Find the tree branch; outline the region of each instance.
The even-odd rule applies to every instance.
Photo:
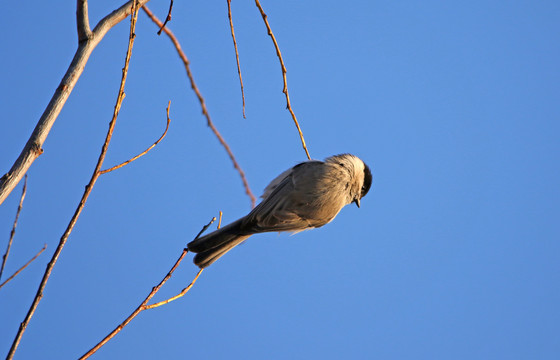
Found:
[[[102,340],[82,356],[79,360],[83,360],[88,358],[103,346],[117,334],[137,316],[141,312],[144,310],[155,307],[146,305],[151,299],[160,289],[171,276],[188,252],[188,248],[184,248],[181,254],[167,274],[160,282],[157,286],[153,287],[151,291],[138,307],[120,324]],[[201,269],[190,284],[182,292],[182,296],[193,286],[203,269]],[[205,225],[195,238],[196,239],[216,220],[215,216],[207,225]],[[180,296],[178,296],[168,300],[167,303],[171,301]],[[159,306],[164,304],[157,303],[153,305]]]
[[[161,26],[158,32],[157,31],[158,36],[161,35],[162,32],[164,27],[165,27],[168,22],[169,21],[173,18],[171,16],[173,5],[173,0],[170,0],[170,4],[167,17],[166,18],[164,22]]]
[[[191,283],[178,294],[168,299],[149,305],[144,305],[143,310],[146,310],[155,308],[169,303],[180,298],[186,294],[192,287],[195,283],[200,275],[204,269],[200,269]]]
[[[311,160],[301,129],[294,112],[291,106],[290,100],[288,92],[287,81],[286,75],[287,71],[283,61],[279,46],[268,22],[267,17],[261,5],[260,4],[259,0],[255,0],[256,5],[260,12],[268,31],[268,34],[271,38],[273,42],[278,57],[280,62],[282,73],[284,86],[282,91],[285,95],[287,103],[287,108],[291,115],[299,134],[303,148],[309,160]]]
[[[146,154],[156,146],[166,135],[169,128],[170,121],[169,112],[170,105],[171,101],[169,101],[166,113],[167,115],[167,120],[166,127],[164,132],[156,142],[155,142],[149,147],[141,153],[126,161],[118,165],[112,167],[108,169],[100,171],[100,174],[104,174],[115,170],[125,166],[141,157]]]
[[[78,39],[79,43],[86,40],[90,38],[92,34],[89,23],[88,9],[88,5],[87,0],[77,0],[77,8],[76,12],[77,18],[77,25]]]
[[[190,284],[186,287],[178,294],[172,297],[162,301],[149,305],[145,304],[143,310],[152,309],[164,305],[168,304],[168,303],[178,299],[185,295],[192,287],[204,269],[200,269]],[[217,229],[220,229],[221,225],[222,217],[223,214],[222,211],[219,211],[219,219]],[[203,229],[203,231],[212,224],[213,221],[215,221],[215,217],[214,219]],[[201,231],[195,239],[199,237],[202,233]]]
[[[231,0],[227,0],[228,8],[228,16],[230,24],[230,28],[234,46],[236,58],[238,74],[240,82],[241,91],[242,97],[242,106],[243,118],[246,118],[245,113],[245,106],[244,89],[241,72],[240,65],[238,50],[235,35],[231,11]]]
[[[0,280],[2,276],[7,258],[9,255],[15,232],[22,207],[24,199],[26,194],[27,184],[27,176],[26,174],[22,192],[17,210],[16,215],[10,235],[10,237],[6,251],[2,258],[2,263],[0,269]]]
[[[27,142],[19,156],[8,172],[0,178],[0,204],[4,203],[3,202],[21,180],[31,165],[43,152],[42,147],[55,121],[73,89],[82,73],[91,53],[111,28],[131,14],[131,5],[134,0],[130,0],[119,8],[102,19],[96,26],[88,39],[80,42],[78,48],[70,65]],[[78,1],[79,8],[77,12],[79,18],[86,19],[87,3]],[[150,0],[138,0],[141,7]],[[78,28],[83,30],[86,25],[78,26]],[[81,20],[84,25],[86,20]]]
[[[44,243],[44,247],[32,258],[25,264],[21,267],[12,275],[6,280],[2,283],[0,284],[0,288],[1,288],[7,283],[10,281],[22,271],[32,262],[36,259],[37,259],[40,254],[46,249],[47,245],[45,244]]]
[[[225,149],[233,164],[235,169],[238,171],[242,180],[245,190],[251,201],[251,206],[255,207],[256,199],[250,188],[244,172],[239,165],[231,149],[228,145],[215,126],[211,119],[205,104],[205,101],[200,92],[194,80],[194,78],[190,69],[190,63],[173,32],[168,27],[162,28],[174,45],[178,53],[184,64],[191,86],[197,97],[201,106],[203,115],[206,117],[207,123],[219,141]],[[145,6],[142,7],[145,12],[157,26],[161,27],[162,25],[161,21]]]
[[[39,303],[43,296],[44,289],[52,271],[69,236],[73,229],[98,178],[101,174],[100,172],[114,129],[117,117],[121,107],[122,102],[125,96],[124,89],[128,71],[128,67],[135,36],[134,32],[138,11],[138,6],[137,1],[132,1],[130,12],[132,14],[131,19],[129,42],[125,59],[125,64],[122,73],[122,77],[112,118],[102,149],[92,176],[86,188],[79,204],[70,222],[61,238],[57,247],[46,269],[34,299],[24,320],[20,325],[19,329],[6,359],[12,359],[18,346],[22,336]]]

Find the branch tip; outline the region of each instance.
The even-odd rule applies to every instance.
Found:
[[[245,111],[245,104],[244,89],[241,72],[240,65],[239,56],[236,39],[234,29],[231,11],[231,0],[227,0],[228,10],[228,15],[230,26],[231,36],[232,36],[235,52],[237,67],[240,84],[242,99],[242,108],[243,118],[246,118]]]
[[[290,101],[287,84],[287,79],[286,75],[287,71],[282,57],[281,52],[276,39],[268,22],[267,17],[259,1],[260,0],[255,0],[255,3],[259,10],[266,26],[268,33],[272,40],[281,66],[283,81],[283,93],[285,94],[286,100],[287,105],[286,106],[290,113],[299,134],[302,145],[308,159],[311,160],[311,158],[305,142],[303,134],[295,114],[291,106]]]
[[[12,275],[6,280],[2,283],[0,284],[0,288],[1,288],[10,281],[14,278],[30,264],[39,257],[42,252],[46,250],[47,246],[48,245],[44,244],[43,248],[32,258],[26,263],[21,267]]]
[[[166,112],[167,116],[166,128],[163,133],[154,143],[141,153],[126,161],[120,164],[114,166],[110,168],[100,171],[100,174],[105,174],[125,166],[141,157],[145,155],[156,146],[161,142],[166,135],[168,131],[170,123],[169,110],[171,101],[169,101]]]
[[[167,23],[172,19],[171,15],[173,4],[173,0],[170,0],[170,4],[167,17],[166,18],[164,22],[161,26],[158,32],[157,33],[158,36],[161,35],[162,32]]]
[[[2,276],[8,256],[9,256],[10,251],[13,241],[20,213],[22,209],[24,199],[25,199],[27,188],[27,175],[26,173],[23,187],[22,192],[16,213],[16,216],[10,234],[10,238],[7,247],[6,251],[2,258],[2,263],[0,269],[0,280]],[[12,277],[18,274],[16,272]]]

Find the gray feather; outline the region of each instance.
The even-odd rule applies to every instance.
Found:
[[[226,253],[241,243],[245,240],[251,236],[249,235],[245,236],[240,236],[232,238],[218,246],[205,251],[200,252],[196,254],[193,260],[195,265],[201,268],[204,268],[210,265],[217,260]]]

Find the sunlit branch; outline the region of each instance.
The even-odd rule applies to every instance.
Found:
[[[232,162],[234,167],[239,173],[243,183],[245,190],[251,201],[251,206],[255,207],[256,199],[250,188],[244,172],[238,163],[231,149],[217,129],[211,119],[208,111],[206,107],[205,101],[196,84],[190,68],[190,63],[173,32],[167,27],[163,28],[163,31],[167,34],[174,45],[178,53],[184,64],[191,86],[197,97],[201,106],[203,115],[206,117],[207,123],[226,151]],[[161,27],[162,23],[145,5],[143,9],[156,25]]]
[[[117,117],[121,107],[122,102],[125,96],[124,89],[128,72],[128,67],[135,36],[134,32],[138,11],[138,5],[137,1],[132,1],[130,12],[132,14],[131,19],[129,42],[125,59],[125,64],[122,72],[122,76],[112,119],[99,157],[97,163],[90,181],[86,187],[79,204],[70,222],[61,238],[57,247],[46,269],[34,299],[23,322],[21,323],[8,355],[6,359],[12,359],[18,346],[22,336],[26,329],[39,303],[43,296],[43,292],[53,269],[69,236],[73,229],[98,178],[101,174],[100,172],[114,129]]]
[[[258,0],[254,0],[260,12],[266,26],[268,33],[272,40],[278,57],[280,62],[282,73],[284,86],[283,87],[283,92],[285,95],[287,104],[287,108],[291,115],[299,134],[303,148],[309,160],[311,159],[310,155],[307,148],[303,135],[302,131],[296,117],[291,105],[288,90],[286,73],[287,73],[277,41],[274,35],[267,19],[267,16],[264,11]]]

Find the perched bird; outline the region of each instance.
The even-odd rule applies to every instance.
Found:
[[[360,208],[360,199],[367,194],[371,186],[372,176],[369,167],[359,158],[350,154],[342,154],[329,157],[323,161],[312,160],[301,163],[287,170],[274,179],[265,189],[261,202],[247,215],[209,234],[194,240],[188,244],[188,250],[195,253],[194,264],[201,268],[207,267],[234,247],[254,234],[265,232],[278,232],[289,231],[295,233],[308,229],[320,227],[332,221],[342,208],[347,204],[354,203]]]

